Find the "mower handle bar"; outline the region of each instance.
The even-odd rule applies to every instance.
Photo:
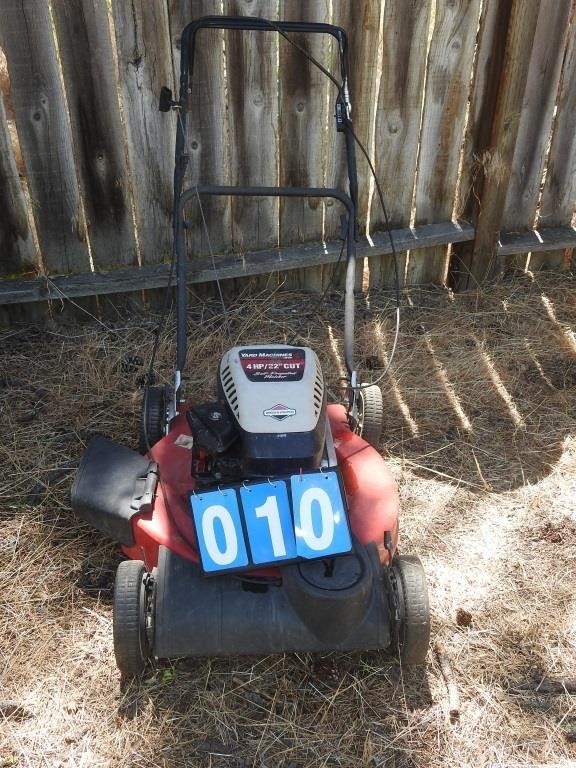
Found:
[[[319,187],[249,186],[206,185],[196,185],[183,192],[180,198],[179,215],[183,214],[184,205],[198,193],[199,195],[224,196],[285,197],[326,197],[339,200],[348,210],[349,218],[353,224],[355,211],[353,203],[349,195],[337,188]]]
[[[186,301],[184,225],[184,207],[192,199],[200,195],[221,196],[288,197],[326,197],[336,199],[346,207],[348,214],[346,244],[347,242],[347,259],[345,289],[344,356],[348,372],[351,377],[354,370],[353,352],[354,348],[354,299],[355,277],[355,243],[354,239],[355,217],[355,207],[351,198],[340,190],[332,188],[225,186],[216,185],[198,185],[183,192],[179,198],[176,237],[178,273],[178,326],[177,330],[178,368],[180,372],[184,372],[186,353],[186,336],[185,323]]]
[[[346,32],[342,27],[318,22],[272,21],[261,17],[229,16],[205,16],[191,22],[184,28],[181,38],[181,53],[179,95],[180,116],[177,127],[175,155],[176,163],[174,179],[174,199],[177,200],[182,189],[185,168],[187,161],[185,149],[185,134],[186,110],[183,108],[189,95],[189,85],[193,77],[197,32],[202,29],[214,29],[243,31],[276,32],[283,34],[290,32],[332,35],[338,43],[342,85],[339,89],[340,97],[346,102],[344,108],[346,113],[341,130],[345,133],[348,176],[350,192],[354,205],[358,207],[358,188],[354,142],[350,127],[349,100],[347,95],[349,86],[348,40]],[[354,237],[358,238],[358,224],[354,220]]]
[[[186,302],[184,224],[182,212],[184,204],[195,194],[294,197],[331,197],[340,201],[348,210],[347,261],[345,290],[344,356],[349,375],[353,381],[355,254],[354,242],[359,234],[356,216],[358,194],[355,149],[347,96],[348,82],[348,44],[345,30],[337,26],[321,23],[281,21],[271,21],[257,17],[244,17],[208,16],[197,19],[186,26],[181,37],[181,58],[179,100],[180,113],[177,125],[175,155],[174,186],[174,236],[178,265],[178,330],[177,334],[178,344],[175,400],[178,400],[181,377],[185,367],[186,351],[185,308]],[[350,195],[332,188],[234,187],[201,186],[182,192],[184,176],[188,160],[185,148],[186,114],[184,107],[189,96],[189,84],[193,78],[196,38],[197,33],[201,28],[246,31],[265,31],[329,34],[338,42],[342,85],[339,89],[339,98],[343,99],[344,115],[340,130],[344,130]]]
[[[242,17],[205,16],[190,23],[184,29],[182,35],[182,46],[188,46],[191,37],[195,36],[198,30],[203,28],[236,30],[243,31],[273,31],[330,34],[337,39],[343,52],[347,47],[347,39],[345,29],[331,24],[309,22],[271,21],[258,17]]]

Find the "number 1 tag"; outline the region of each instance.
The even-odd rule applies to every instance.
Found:
[[[286,484],[282,481],[272,481],[240,488],[240,494],[253,562],[257,564],[261,564],[296,559],[296,548]]]

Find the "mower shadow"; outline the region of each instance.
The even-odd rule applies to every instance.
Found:
[[[156,760],[167,768],[184,765],[244,768],[254,765],[301,767],[313,765],[409,765],[400,758],[410,750],[410,766],[427,766],[427,761],[414,750],[409,725],[410,720],[431,707],[432,699],[425,667],[401,670],[395,661],[380,652],[358,654],[298,655],[258,658],[180,660],[170,664],[150,667],[142,679],[123,683],[118,717],[124,721],[153,716],[157,724],[170,723],[169,738],[157,745]],[[371,763],[361,762],[367,738],[371,745]]]
[[[455,298],[439,291],[415,294],[405,315],[393,366],[381,385],[387,407],[381,446],[391,458],[400,460],[404,468],[422,477],[461,486],[475,494],[502,493],[539,482],[550,473],[562,455],[565,439],[576,430],[576,345],[566,335],[571,322],[576,328],[576,310],[563,302],[563,323],[543,312],[543,291],[535,284],[515,307],[513,301],[514,285],[488,296],[463,295]],[[368,368],[385,366],[390,342],[379,334],[372,307],[362,331],[363,364]]]

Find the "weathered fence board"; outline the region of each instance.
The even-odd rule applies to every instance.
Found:
[[[4,107],[4,101],[0,93],[0,274],[8,274],[24,272],[36,266],[35,250],[27,215],[27,207],[19,177]]]
[[[380,43],[381,0],[367,0],[355,4],[352,25],[348,27],[350,52],[349,59],[353,126],[356,134],[370,155],[374,135],[379,83],[379,66],[378,55]],[[358,212],[361,231],[365,230],[368,213],[369,191],[373,181],[369,168],[359,148],[355,147],[358,160],[358,177],[359,189]]]
[[[471,256],[470,270],[472,278],[478,283],[493,275],[497,268],[495,246],[501,226],[507,191],[512,170],[514,153],[519,127],[519,121],[528,75],[530,58],[526,54],[533,46],[538,20],[539,2],[520,0],[512,0],[507,29],[506,46],[497,84],[493,117],[488,142],[477,155],[482,159],[483,178],[480,195],[476,198],[477,214],[476,238]],[[482,133],[484,139],[487,134],[483,128]],[[488,62],[491,54],[487,53]]]
[[[278,61],[278,41],[276,32],[240,32],[229,31],[226,38],[226,55],[228,79],[228,97],[230,128],[231,183],[249,185],[278,185]],[[232,240],[234,250],[239,254],[251,249],[267,247],[278,243],[278,199],[247,199],[237,198],[232,200]],[[276,19],[276,0],[225,0],[224,11],[230,15],[247,15]]]
[[[299,51],[279,36],[280,105],[279,182],[281,186],[303,186],[322,187],[324,183],[327,135],[323,128],[328,120],[327,96],[332,87],[325,75]],[[279,205],[279,243],[283,245],[323,239],[323,200],[312,198],[295,199],[281,198]],[[327,2],[311,2],[307,0],[281,0],[279,17],[285,21],[329,22]],[[322,64],[326,64],[332,41],[328,36],[315,34],[301,35],[290,33],[289,38]],[[301,270],[291,271],[284,276],[284,287],[322,289],[322,267]]]
[[[462,167],[456,206],[456,213],[476,226],[479,212],[479,205],[485,181],[484,162],[488,155],[504,62],[512,4],[498,0],[485,0],[480,19],[476,59],[471,91],[468,121],[465,133],[462,155]],[[450,270],[450,279],[454,287],[464,289],[478,282],[472,270],[473,243],[466,243],[453,249]]]
[[[166,263],[135,268],[97,272],[44,279],[4,281],[0,297],[0,304],[45,301],[49,298],[112,294],[141,289],[156,289],[167,285],[170,268]],[[221,279],[239,278],[281,272],[290,269],[298,269],[305,265],[333,264],[339,257],[341,243],[337,240],[332,240],[245,253],[241,261],[233,254],[219,259],[219,275]],[[434,247],[441,243],[460,242],[472,239],[475,233],[470,226],[463,223],[444,222],[437,224],[394,231],[394,239],[400,249],[415,247]],[[378,257],[391,252],[388,234],[379,232],[374,235],[372,243],[362,236],[358,245],[358,255],[360,259]],[[196,284],[213,280],[213,267],[210,257],[190,262],[186,277],[187,282]]]
[[[378,53],[380,46],[382,6],[380,0],[365,0],[353,4],[354,11],[348,31],[349,41],[350,83],[354,132],[373,161],[372,152],[379,87],[379,69]],[[373,184],[371,172],[360,147],[356,146],[358,184],[358,216],[360,231],[366,231],[370,194]],[[356,274],[356,287],[362,289],[364,274],[364,264],[359,262]]]
[[[382,61],[382,71],[375,130],[375,167],[383,192],[391,226],[400,227],[410,223],[418,149],[431,6],[430,2],[408,3],[403,0],[387,0],[384,7]],[[370,288],[393,285],[395,278],[394,266],[389,256],[380,260],[372,259],[370,263]],[[370,219],[372,231],[385,227],[385,218],[378,195],[374,194]],[[407,253],[398,251],[397,255],[399,263],[399,279],[403,282]]]
[[[428,58],[425,101],[420,138],[420,150],[415,192],[416,224],[424,224],[452,217],[457,184],[462,140],[480,6],[480,0],[441,0],[436,7],[436,14]],[[420,254],[417,250],[410,253],[407,274],[408,284],[444,283],[448,265],[447,248],[437,248],[433,254]]]
[[[149,3],[144,0],[133,0],[129,3],[118,0],[111,0],[115,31],[123,117],[125,125],[140,256],[143,263],[153,263],[169,257],[172,249],[171,213],[172,209],[172,181],[175,131],[174,118],[158,112],[158,99],[161,86],[174,87],[170,38],[165,0]]]
[[[69,112],[76,159],[93,261],[95,268],[136,263],[136,250],[125,148],[116,83],[116,70],[111,43],[108,11],[105,3],[88,0],[53,0],[52,6]]]
[[[536,212],[540,197],[542,177],[549,143],[553,116],[566,44],[571,0],[541,0],[537,26],[532,50],[517,139],[501,228],[507,232],[532,229],[535,223]],[[517,265],[524,268],[528,254],[521,254],[512,261]]]
[[[575,241],[576,160],[576,0],[169,0],[147,3],[142,0],[5,0],[0,28],[23,163],[16,166],[6,117],[0,105],[0,275],[0,304],[34,301],[39,308],[69,288],[81,308],[88,297],[164,286],[171,252],[174,139],[179,112],[158,113],[159,87],[169,85],[178,98],[179,40],[184,25],[199,16],[226,14],[334,23],[348,30],[353,126],[375,163],[387,201],[400,262],[400,278],[411,284],[444,280],[451,242],[450,284],[460,289],[505,271],[515,254],[530,254],[530,269],[562,267]],[[189,161],[185,183],[333,186],[347,190],[344,136],[335,130],[336,86],[274,31],[246,33],[201,30],[188,102],[186,148]],[[340,244],[342,206],[333,201],[214,197],[203,198],[206,229],[193,199],[187,212],[190,279],[194,284],[214,278],[207,232],[220,276],[227,279],[226,291],[242,288],[245,281],[302,289],[342,286],[343,268],[335,270]],[[357,284],[369,275],[369,287],[393,287],[394,272],[380,203],[361,152],[357,149],[361,233],[368,220],[375,247],[360,239]],[[338,46],[331,36],[291,35],[339,79]],[[37,269],[38,280],[10,282],[6,277]],[[444,223],[455,215],[470,222],[465,228]]]
[[[230,161],[228,125],[226,107],[226,86],[224,68],[225,32],[213,30],[201,30],[197,32],[193,74],[188,102],[186,141],[186,149],[189,159],[185,182],[186,187],[198,184],[230,184],[229,167]],[[195,226],[187,232],[188,253],[192,259],[210,253],[210,246],[215,254],[230,251],[231,235],[231,204],[229,198],[204,197],[199,204],[197,200],[191,203],[193,214],[191,218]],[[221,3],[208,0],[183,2],[171,0],[170,7],[171,37],[178,46],[183,28],[191,21],[203,16],[213,15],[221,11]],[[179,80],[179,56],[176,82]],[[202,218],[203,212],[206,223],[205,229]]]
[[[326,160],[326,186],[339,188],[347,190],[348,186],[344,159],[345,155],[345,145],[343,133],[337,133],[334,121],[335,105],[338,94],[336,87],[332,86],[329,90],[328,102],[329,106],[330,123],[328,127],[328,140]],[[325,208],[325,225],[324,236],[327,240],[340,236],[341,226],[340,217],[342,213],[341,207],[334,202],[328,201]],[[350,30],[353,13],[349,3],[333,3],[332,24],[342,27],[346,30]],[[340,82],[340,76],[338,46],[334,44],[331,48],[331,53],[329,70]],[[332,270],[326,270],[328,277]]]
[[[380,3],[370,0],[358,0],[354,3],[333,3],[332,23],[347,31],[350,83],[351,116],[354,132],[370,154],[373,119],[376,107],[378,80],[378,53],[380,28]],[[338,92],[334,86],[329,91],[329,116],[326,184],[348,191],[348,182],[344,134],[336,133],[334,120],[335,104]],[[366,226],[370,178],[370,172],[359,148],[355,146],[359,186],[358,215],[361,232]],[[325,238],[338,237],[342,231],[341,217],[343,213],[341,206],[329,200],[325,209]],[[341,266],[336,269],[328,268],[323,271],[323,286],[343,287],[345,268]],[[329,69],[340,82],[338,47],[334,45]],[[362,288],[364,265],[359,258],[356,273],[356,287]]]
[[[560,226],[571,223],[576,206],[576,12],[576,0],[572,4],[572,15],[568,34],[561,82],[557,100],[557,109],[539,215],[539,226]],[[545,251],[537,255],[533,254],[530,260],[530,270],[537,270],[542,268],[555,269],[563,267],[564,251]]]
[[[21,145],[44,268],[50,272],[86,271],[89,267],[89,259],[67,115],[48,4],[32,0],[6,0],[2,5],[2,22],[0,26],[0,42],[7,59],[16,124]]]
[[[571,249],[576,247],[576,227],[560,226],[558,227],[547,227],[539,229],[501,235],[498,245],[497,256],[506,256],[522,254],[528,251],[535,253],[545,253],[555,249]]]
[[[336,132],[335,119],[335,106],[339,91],[333,83],[328,90],[328,98],[329,122],[327,132],[327,141],[325,182],[328,187],[343,189],[348,192],[349,188],[345,160],[345,143],[344,134]],[[332,200],[327,200],[324,205],[324,238],[327,240],[340,237],[342,233],[341,217],[344,211],[341,205]],[[351,29],[354,13],[350,3],[336,3],[332,2],[332,11],[331,24],[341,27],[349,33]],[[345,271],[342,265],[344,256],[337,268],[328,264],[322,271],[323,289],[343,287]],[[327,68],[339,83],[341,79],[338,45],[335,41],[331,46]],[[358,14],[362,13],[365,4],[364,0],[359,0],[355,9]],[[357,117],[354,104],[352,104],[353,113],[352,117],[353,123]]]
[[[167,286],[170,267],[167,263],[130,268],[23,280],[2,280],[0,294],[0,306],[87,296],[114,294],[140,290],[151,290]],[[338,260],[341,247],[339,239],[320,243],[316,242],[246,253],[240,261],[234,254],[222,257],[219,261],[219,275],[224,280],[302,269],[302,265],[332,265]],[[474,228],[464,221],[443,223],[391,230],[397,248],[404,250],[412,248],[432,249],[440,245],[466,243],[474,240]],[[534,253],[576,248],[576,227],[564,226],[546,228],[529,232],[502,235],[498,243],[497,257],[530,251]],[[370,261],[392,253],[388,233],[380,231],[369,240],[361,236],[358,246],[358,257]],[[201,258],[190,263],[186,276],[187,283],[209,283],[213,278],[213,266],[210,258]]]

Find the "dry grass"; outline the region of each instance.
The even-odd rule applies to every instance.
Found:
[[[427,668],[401,671],[394,660],[378,653],[183,661],[152,666],[143,681],[121,688],[112,653],[110,596],[118,549],[72,517],[68,501],[71,471],[90,435],[98,431],[135,446],[141,370],[128,356],[148,357],[155,318],[53,328],[15,327],[1,333],[1,483],[0,640],[2,670],[0,766],[129,767],[360,766],[446,766],[575,765],[576,700],[568,694],[543,694],[520,687],[544,676],[576,676],[576,447],[574,430],[576,409],[576,294],[570,278],[538,277],[454,297],[443,291],[413,291],[408,297],[397,356],[382,385],[388,407],[383,445],[400,484],[403,499],[402,548],[422,555],[429,577],[435,638],[450,658],[463,703],[459,722],[450,723],[445,685],[432,653]],[[333,395],[339,396],[342,315],[339,299],[330,299],[320,312],[293,294],[258,294],[243,297],[229,309],[233,341],[285,341],[301,326],[301,337],[320,352]],[[211,395],[216,360],[229,344],[218,303],[204,300],[191,310],[188,394],[197,399]],[[358,327],[358,358],[376,373],[389,351],[393,332],[391,297],[381,294],[360,303]],[[171,329],[165,330],[160,351],[159,376],[169,377],[173,352]]]

